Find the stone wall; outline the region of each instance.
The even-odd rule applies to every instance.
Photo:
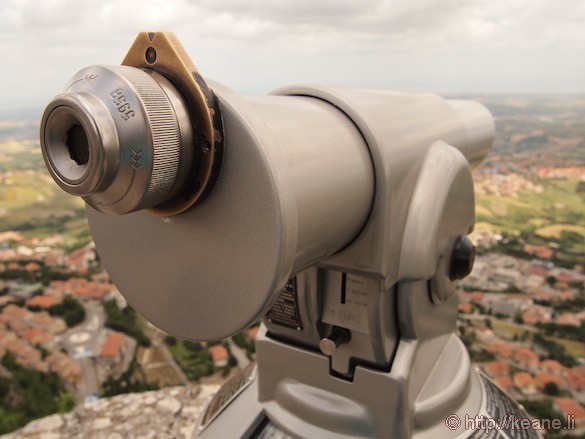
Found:
[[[82,437],[89,439],[112,439],[147,438],[160,439],[191,438],[198,418],[207,403],[220,386],[206,385],[199,386],[191,385],[184,387],[171,387],[149,392],[120,395],[78,405],[72,412],[60,415],[54,415],[31,422],[22,429],[0,437],[4,439],[50,439]]]

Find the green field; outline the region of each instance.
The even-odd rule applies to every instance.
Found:
[[[577,187],[580,182],[576,179],[539,179],[534,183],[544,186],[543,193],[522,192],[516,197],[490,195],[478,196],[476,213],[478,222],[490,223],[497,232],[510,235],[522,232],[546,239],[558,240],[564,250],[569,250],[581,252],[585,251],[585,194],[577,192]]]
[[[75,247],[86,244],[90,239],[88,228],[84,212],[84,203],[82,199],[67,194],[56,185],[45,170],[11,171],[0,173],[0,231],[11,230],[20,230],[26,238],[44,238],[58,233],[62,235],[67,247]]]
[[[568,354],[578,358],[580,357],[585,358],[585,343],[574,340],[570,340],[556,337],[549,336],[545,336],[546,339],[553,341],[563,346]]]
[[[63,247],[74,248],[82,246],[90,242],[91,238],[85,216],[83,199],[66,194],[53,180],[45,168],[37,139],[21,140],[8,140],[0,141],[0,232],[8,230],[18,230],[27,238],[43,238],[60,234],[64,239]]]

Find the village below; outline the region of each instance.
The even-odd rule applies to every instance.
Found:
[[[153,327],[128,305],[102,267],[87,226],[82,202],[61,192],[44,169],[36,135],[38,120],[23,118],[0,122],[0,434],[15,431],[35,419],[80,408],[97,411],[102,397],[161,389],[186,399],[191,391],[165,390],[178,385],[190,390],[197,384],[213,390],[255,359],[254,343],[259,323],[223,342],[201,343],[179,340]],[[468,350],[473,364],[516,400],[534,417],[566,420],[572,415],[577,429],[547,432],[548,437],[585,437],[585,129],[585,98],[569,97],[474,96],[494,113],[498,140],[487,160],[474,173],[476,196],[476,226],[471,237],[478,249],[473,273],[459,283],[459,304],[458,333]]]

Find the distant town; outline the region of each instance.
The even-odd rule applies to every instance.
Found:
[[[474,171],[476,190],[476,224],[472,238],[478,249],[473,273],[459,283],[458,333],[468,350],[474,365],[523,405],[532,417],[567,419],[568,414],[574,415],[576,430],[562,432],[567,437],[584,437],[585,425],[585,126],[585,98],[476,97],[493,111],[498,131],[496,144],[487,161]],[[254,360],[257,325],[223,342],[206,344],[179,340],[150,325],[129,306],[101,266],[85,220],[82,203],[62,193],[44,171],[35,139],[36,121],[8,121],[0,126],[0,401],[0,434],[15,430],[35,418],[70,410],[74,405],[108,396],[194,382],[221,384],[225,379]],[[561,437],[551,431],[549,437]]]
[[[62,242],[58,235],[42,239],[26,240],[20,232],[11,231],[0,233],[0,317],[0,355],[3,359],[0,368],[0,377],[9,378],[12,369],[19,367],[42,373],[55,373],[61,380],[64,392],[70,392],[75,401],[90,401],[104,395],[152,389],[161,386],[183,384],[203,378],[221,383],[234,366],[245,368],[254,357],[254,340],[258,328],[254,327],[224,343],[204,344],[180,341],[161,332],[136,315],[101,268],[92,242],[69,253],[57,247]]]

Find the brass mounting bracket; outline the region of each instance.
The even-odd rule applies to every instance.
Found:
[[[142,32],[137,37],[121,64],[143,69],[151,69],[163,75],[171,81],[184,98],[189,110],[194,132],[194,164],[186,184],[173,199],[149,209],[151,213],[166,216],[177,215],[200,203],[212,190],[218,178],[223,154],[223,128],[217,99],[175,35],[169,32]]]

